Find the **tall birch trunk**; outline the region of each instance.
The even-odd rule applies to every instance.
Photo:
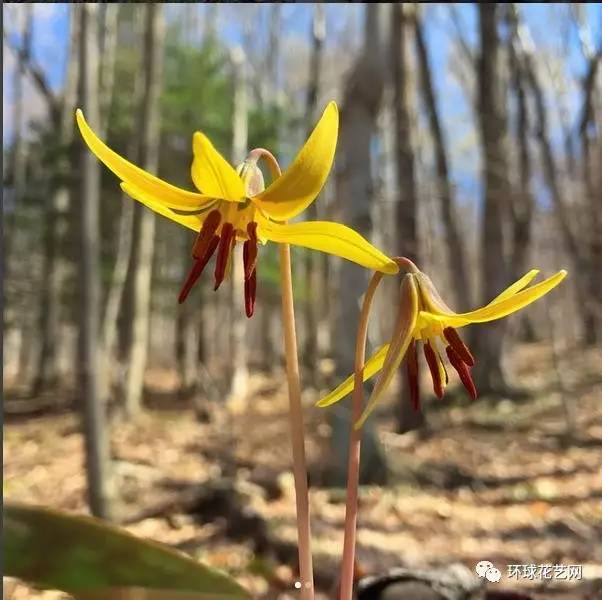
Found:
[[[33,4],[24,2],[21,27],[21,51],[18,55],[13,81],[14,91],[13,101],[14,107],[13,132],[13,159],[12,172],[15,203],[19,202],[22,198],[25,182],[25,176],[27,152],[27,145],[23,134],[24,118],[24,111],[23,84],[26,73],[26,67],[30,59],[31,49],[33,14]]]
[[[280,43],[282,35],[282,9],[281,4],[277,3],[269,4],[269,28],[266,61],[265,93],[264,98],[269,102],[275,100],[280,89],[279,74],[278,68],[280,51]]]
[[[101,328],[104,359],[105,376],[104,380],[106,387],[103,391],[103,399],[107,399],[111,388],[118,328],[119,312],[123,302],[127,279],[132,247],[133,218],[135,205],[134,201],[122,192],[119,220],[117,228],[117,233],[115,257],[105,304],[104,314]],[[134,77],[131,93],[135,100],[134,105],[142,101],[142,69],[138,68]],[[134,39],[142,38],[142,31],[140,15],[141,7],[136,7],[133,13],[133,33]],[[136,155],[137,149],[136,142],[133,138],[128,145],[128,156]],[[118,374],[119,380],[127,371],[120,367]],[[120,380],[120,385],[125,390],[124,382]],[[141,56],[140,67],[143,62]]]
[[[14,229],[15,217],[18,205],[22,200],[25,186],[27,157],[27,145],[24,135],[24,112],[25,104],[23,94],[23,84],[26,74],[26,69],[30,59],[33,16],[33,4],[27,3],[22,6],[21,22],[20,24],[21,50],[17,54],[17,63],[13,76],[13,103],[14,107],[13,128],[11,173],[12,177],[12,211],[6,214],[3,224],[2,234],[2,272],[4,282],[10,275],[9,270],[11,266],[10,260]],[[25,344],[21,344],[21,349],[17,363],[17,377],[21,378],[27,371],[27,361],[25,355]],[[7,330],[7,324],[11,322],[13,312],[6,306],[6,283],[2,287],[4,332]],[[21,7],[13,6],[15,10]],[[24,334],[24,327],[20,333]]]
[[[81,399],[83,414],[89,504],[93,515],[103,518],[110,518],[113,511],[114,490],[112,482],[106,417],[100,395],[99,367],[100,357],[98,341],[100,309],[99,224],[100,167],[98,161],[85,145],[81,141],[81,248],[80,261],[81,307],[79,367]],[[90,3],[84,3],[77,6],[81,20],[80,66],[81,104],[90,123],[94,126],[99,122],[98,89],[98,68],[97,5]]]
[[[40,337],[40,349],[32,393],[36,395],[44,390],[55,386],[58,380],[58,355],[61,297],[65,275],[65,266],[60,253],[60,246],[67,232],[67,224],[70,207],[71,185],[68,174],[72,171],[70,147],[73,141],[74,127],[74,114],[77,92],[77,61],[80,39],[80,24],[71,6],[70,16],[69,57],[65,79],[61,116],[55,135],[55,139],[60,148],[56,166],[58,173],[51,193],[46,197],[45,215],[44,264],[40,298],[41,306],[39,327]]]
[[[102,12],[100,50],[101,57],[100,68],[100,85],[99,98],[101,121],[101,126],[99,132],[99,136],[104,139],[106,136],[110,111],[113,95],[118,28],[119,3],[105,3],[100,6]]]
[[[150,318],[152,271],[155,230],[155,217],[153,213],[139,204],[135,204],[133,221],[132,250],[130,262],[132,313],[131,318],[128,322],[129,334],[127,353],[127,365],[128,369],[125,385],[124,407],[127,416],[134,419],[141,410],[144,376],[147,360]],[[163,53],[165,32],[164,9],[162,4],[152,3],[146,5],[146,27],[144,47],[144,92],[138,131],[140,143],[138,151],[138,163],[146,170],[156,173],[158,168],[160,125],[159,101],[163,75]]]
[[[207,45],[215,42],[218,23],[218,15],[219,3],[209,3],[205,5],[205,14],[203,36],[203,45]]]
[[[198,363],[200,359],[199,354],[199,347],[200,325],[202,313],[202,302],[199,295],[194,294],[185,302],[178,305],[177,310],[175,328],[175,354],[180,386],[179,391],[182,398],[189,398],[196,393],[199,381],[199,374]],[[187,266],[190,262],[190,255],[191,241],[187,236],[183,236],[181,249],[182,259],[181,281],[183,281],[187,273]]]
[[[247,318],[244,311],[244,270],[242,256],[242,244],[237,244],[234,249],[232,257],[231,314],[231,374],[230,395],[241,400],[246,394],[248,379],[247,350]],[[248,135],[247,81],[246,72],[246,58],[243,49],[238,47],[231,52],[233,96],[232,160],[235,165],[241,164],[247,153]]]

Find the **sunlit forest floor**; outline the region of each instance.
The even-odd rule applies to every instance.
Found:
[[[567,436],[567,420],[549,347],[543,343],[518,347],[512,359],[518,383],[530,392],[527,398],[490,403],[486,398],[471,404],[460,401],[429,404],[429,435],[393,434],[393,404],[379,413],[381,437],[392,472],[388,488],[362,488],[360,502],[359,561],[363,571],[376,574],[394,566],[423,567],[461,563],[472,570],[477,562],[487,558],[503,571],[503,580],[488,590],[528,588],[535,598],[593,598],[600,592],[602,573],[602,478],[600,454],[602,446],[602,349],[568,352],[561,364],[569,413],[574,412],[574,432]],[[250,400],[213,408],[209,422],[200,422],[193,410],[177,399],[175,374],[156,371],[148,375],[148,410],[136,424],[113,424],[111,442],[123,515],[131,532],[173,545],[239,577],[258,598],[293,598],[295,550],[294,497],[287,432],[286,389],[283,378],[252,376]],[[72,511],[86,511],[82,436],[77,416],[71,408],[17,416],[22,401],[8,394],[5,406],[4,455],[4,495],[8,499],[49,505]],[[332,596],[342,541],[344,491],[329,487],[323,464],[330,434],[326,412],[313,407],[316,393],[305,393],[309,455],[316,581],[325,598]],[[567,588],[565,583],[507,579],[507,564],[584,564],[584,579]],[[10,598],[62,597],[56,592],[34,592],[17,585]]]

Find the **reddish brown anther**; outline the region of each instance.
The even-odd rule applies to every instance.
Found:
[[[257,238],[257,223],[253,221],[247,224],[247,231],[250,241],[251,241],[255,244],[257,244],[258,239]]]
[[[433,388],[436,395],[440,400],[444,394],[444,389],[442,381],[437,358],[434,350],[428,341],[426,341],[423,348],[425,357],[430,371],[433,383]]]
[[[415,411],[418,411],[420,398],[419,385],[418,359],[417,355],[416,344],[414,340],[412,340],[408,348],[406,362],[411,402]]]
[[[220,236],[220,239],[214,274],[215,280],[214,291],[219,288],[225,277],[227,267],[235,238],[235,232],[232,223],[225,223],[222,228]]]
[[[446,346],[446,353],[451,364],[456,370],[464,386],[474,400],[477,398],[477,392],[468,367],[462,360],[460,356],[452,346]]]
[[[244,275],[245,279],[249,278],[256,267],[258,251],[257,246],[257,234],[256,236],[257,223],[252,222],[247,225],[247,232],[250,239],[244,242],[243,249]]]
[[[245,309],[246,314],[248,318],[252,317],[254,310],[255,303],[256,297],[256,283],[257,273],[255,268],[251,274],[249,278],[245,278],[244,285]]]
[[[192,250],[192,254],[195,259],[202,259],[205,255],[209,246],[213,242],[213,238],[221,220],[221,215],[219,211],[213,210],[208,214],[196,239]]]
[[[451,327],[446,327],[443,331],[444,336],[463,362],[470,367],[474,366],[475,362],[474,358],[469,349],[460,337],[455,329]]]
[[[190,291],[200,276],[216,249],[220,240],[219,236],[214,235],[205,251],[204,256],[196,259],[184,283],[179,295],[178,300],[179,303],[183,303],[187,297]]]

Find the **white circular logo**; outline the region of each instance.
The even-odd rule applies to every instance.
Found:
[[[499,582],[501,578],[501,571],[494,566],[491,562],[486,560],[482,560],[477,563],[475,567],[475,571],[480,578],[485,578],[491,582]]]

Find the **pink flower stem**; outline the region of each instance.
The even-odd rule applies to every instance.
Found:
[[[362,430],[353,427],[361,416],[364,402],[363,375],[369,315],[374,295],[384,275],[379,272],[375,272],[371,279],[365,295],[361,311],[356,342],[354,364],[354,387],[352,397],[352,411],[349,443],[345,522],[343,552],[340,579],[340,600],[351,600],[353,595],[358,504],[359,474]],[[402,271],[415,273],[419,271],[415,264],[410,260],[404,257],[393,258]]]
[[[372,277],[364,299],[361,311],[355,350],[354,379],[354,387],[352,397],[352,410],[349,445],[344,539],[340,586],[340,600],[352,600],[353,591],[357,519],[358,511],[358,497],[361,437],[362,433],[361,429],[355,429],[354,425],[361,416],[364,399],[363,382],[363,374],[369,315],[373,298],[377,288],[383,276],[381,272],[376,272]]]
[[[281,286],[282,290],[282,311],[287,378],[289,395],[289,421],[291,436],[296,503],[296,510],[298,541],[299,573],[301,586],[300,591],[300,600],[313,600],[314,596],[313,567],[312,563],[309,500],[302,406],[295,325],[290,248],[289,244],[279,244]],[[261,158],[267,161],[273,180],[282,175],[277,161],[269,151],[262,149],[254,149],[246,159],[256,161]]]

